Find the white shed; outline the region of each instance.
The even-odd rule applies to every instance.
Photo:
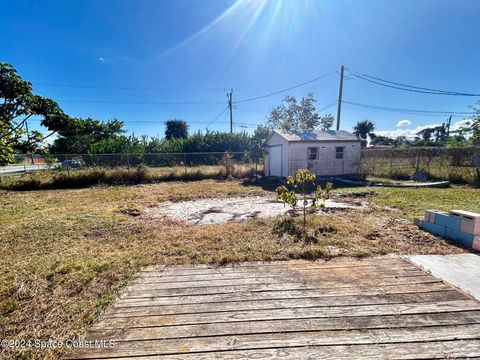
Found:
[[[286,132],[279,130],[274,130],[265,142],[267,153],[265,160],[265,175],[281,177],[294,176],[298,169],[307,169],[319,176],[329,176],[350,175],[357,174],[361,151],[361,142],[358,137],[346,131],[341,130],[337,131],[330,130],[326,131],[300,131]]]

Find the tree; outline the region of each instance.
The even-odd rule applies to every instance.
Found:
[[[469,130],[471,132],[472,136],[472,142],[477,145],[480,144],[480,108],[473,107],[476,113],[476,116],[474,117],[470,123]],[[477,102],[477,104],[480,104],[480,102]]]
[[[404,136],[399,136],[395,138],[393,142],[394,147],[407,147],[411,145],[410,141]]]
[[[331,129],[334,123],[334,117],[330,114],[328,114],[320,118],[320,130],[324,131],[329,130]]]
[[[307,97],[303,98],[298,102],[295,96],[286,96],[283,104],[274,108],[267,118],[266,126],[271,129],[280,129],[288,132],[298,130],[303,130],[303,131],[316,129],[320,124],[320,117],[317,112],[314,105],[316,101],[313,94],[308,94]]]
[[[435,128],[426,128],[421,130],[416,134],[419,136],[426,142],[428,142],[430,141],[435,130],[433,129]]]
[[[446,126],[447,125],[443,124],[434,128],[433,127],[433,131],[436,143],[445,143],[446,141],[446,135],[447,133]]]
[[[300,169],[296,172],[295,177],[287,177],[287,184],[293,188],[293,190],[288,190],[288,188],[284,186],[277,187],[276,192],[276,198],[281,201],[289,205],[293,208],[296,208],[298,202],[297,193],[299,191],[302,203],[303,223],[303,235],[306,239],[306,219],[307,207],[309,203],[308,195],[311,193],[316,181],[316,175],[312,173],[307,169]],[[326,202],[333,187],[333,183],[327,183],[324,190],[319,186],[316,187],[314,195],[312,198],[311,207],[325,207]]]
[[[166,139],[168,140],[176,138],[181,138],[186,139],[188,136],[188,125],[186,121],[177,119],[173,119],[166,122],[166,126],[165,135]]]
[[[369,120],[358,121],[357,123],[354,127],[354,134],[358,136],[360,136],[361,139],[366,140],[368,135],[374,131],[375,127],[373,123]]]
[[[385,136],[379,135],[377,135],[373,133],[370,133],[371,141],[371,145],[387,145],[385,146],[393,145],[394,143],[394,139]]]
[[[253,159],[257,161],[262,158],[263,154],[263,145],[266,140],[270,134],[270,130],[267,126],[263,125],[258,125],[254,132],[252,136],[251,141],[250,151]]]
[[[80,118],[76,118],[72,120],[71,126],[63,130],[58,131],[58,137],[51,146],[50,150],[52,153],[75,154],[84,154],[89,152],[91,146],[102,141],[120,136],[125,132],[122,121],[115,119],[105,122],[95,119],[90,118],[84,119]]]
[[[31,83],[22,79],[17,73],[16,69],[11,65],[0,61],[0,163],[6,163],[12,161],[12,154],[15,149],[23,149],[27,151],[34,149],[44,140],[58,131],[69,127],[71,120],[63,111],[56,102],[48,98],[33,94]],[[44,137],[38,132],[29,133],[28,128],[28,119],[32,117],[36,117],[40,118],[40,124],[46,128],[51,133]]]

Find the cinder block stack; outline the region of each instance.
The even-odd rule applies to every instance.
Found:
[[[423,219],[417,217],[414,221],[414,224],[427,231],[435,235],[446,238],[455,242],[462,246],[471,247],[476,250],[480,250],[480,214],[461,210],[452,210],[448,213],[435,210],[426,210]]]

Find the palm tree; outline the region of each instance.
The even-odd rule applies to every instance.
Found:
[[[361,139],[365,140],[367,139],[367,135],[371,133],[375,130],[375,126],[374,123],[369,120],[358,121],[357,123],[354,127],[354,134],[358,136],[360,136]]]

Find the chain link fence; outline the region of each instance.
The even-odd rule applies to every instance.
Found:
[[[0,168],[0,176],[15,175],[44,171],[66,172],[68,174],[72,172],[91,169],[125,169],[129,171],[140,167],[145,168],[157,175],[189,175],[193,174],[210,176],[237,177],[255,176],[263,171],[262,159],[256,159],[248,152],[202,152],[200,153],[146,153],[136,154],[132,153],[120,154],[58,154],[36,155],[14,155],[14,163]]]
[[[458,183],[466,183],[479,186],[480,180],[480,146],[468,148],[413,148],[391,149],[363,149],[361,154],[360,169],[361,175],[368,177],[377,177],[399,179],[409,179],[415,174],[421,172],[428,176],[428,178],[436,180],[448,180]]]

